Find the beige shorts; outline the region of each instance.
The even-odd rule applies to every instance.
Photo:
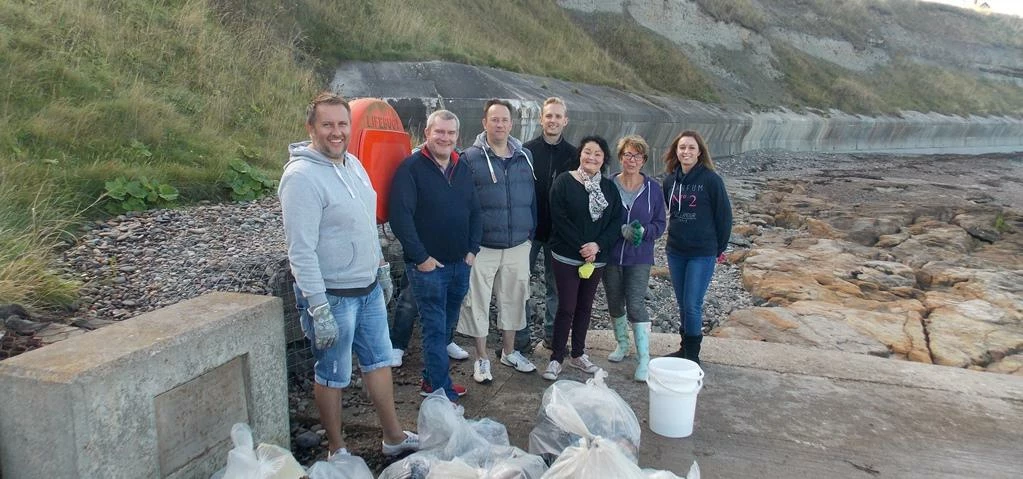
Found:
[[[519,330],[526,326],[525,313],[526,301],[529,295],[530,270],[528,261],[531,244],[529,240],[519,245],[506,249],[493,249],[482,247],[470,272],[470,281],[469,290],[463,302],[457,327],[457,332],[473,337],[486,337],[489,331],[489,315],[492,294],[496,295],[498,312],[497,326],[501,330]]]

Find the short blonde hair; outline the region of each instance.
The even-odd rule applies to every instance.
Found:
[[[549,104],[557,104],[563,106],[567,111],[567,106],[565,102],[562,98],[558,97],[548,97],[544,102],[542,108],[546,108]]]
[[[629,135],[620,139],[617,144],[617,156],[620,160],[626,148],[631,147],[642,155],[644,163],[647,161],[648,157],[649,147],[646,141],[639,135]]]

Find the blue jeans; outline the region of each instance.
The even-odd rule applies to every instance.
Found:
[[[396,302],[394,317],[393,323],[390,330],[390,337],[393,347],[404,351],[408,350],[408,348],[415,322],[419,316],[419,309],[414,295],[411,289],[411,284],[406,275],[403,286]],[[455,325],[454,324],[448,333],[448,343],[453,342],[454,337]]]
[[[312,347],[315,360],[314,375],[316,383],[327,387],[340,389],[349,386],[352,372],[352,355],[354,351],[359,361],[360,370],[366,373],[384,367],[390,367],[392,362],[391,345],[387,330],[387,314],[382,289],[379,285],[364,296],[346,297],[327,295],[328,303],[339,330],[338,336],[333,346],[323,350]],[[311,323],[312,319],[307,310],[309,306],[300,289],[295,284],[296,306],[300,313],[301,326],[306,337],[315,344],[315,334]]]
[[[452,261],[430,272],[420,272],[413,264],[406,264],[406,274],[410,282],[412,292],[418,305],[421,318],[424,364],[423,378],[433,390],[444,389],[450,400],[457,401],[458,397],[454,390],[449,369],[450,363],[446,348],[449,341],[449,335],[457,323],[462,302],[469,288],[469,275],[470,267],[463,261]]]
[[[548,339],[553,336],[554,320],[558,305],[558,298],[555,278],[551,262],[552,257],[549,244],[533,241],[530,250],[529,256],[530,274],[535,273],[535,267],[541,248],[544,254],[544,276],[546,307],[545,316],[543,320],[544,337]],[[516,333],[515,343],[517,349],[521,350],[530,344],[529,312],[527,309],[526,327]]]
[[[680,336],[702,336],[702,314],[704,298],[713,276],[716,260],[716,256],[707,256],[695,257],[678,255],[667,251],[667,257],[672,283],[680,313]]]

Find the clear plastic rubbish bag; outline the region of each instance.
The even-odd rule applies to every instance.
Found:
[[[506,427],[502,424],[489,418],[485,418],[475,421],[471,420],[467,421],[472,429],[489,444],[500,445],[510,445],[510,441],[508,435]]]
[[[365,462],[361,457],[344,454],[336,454],[327,461],[317,461],[313,466],[309,468],[308,475],[310,479],[373,479],[374,477],[371,471]]]
[[[700,479],[699,466],[694,462],[687,476],[679,476],[669,471],[661,471],[650,469],[641,469],[625,453],[617,442],[612,442],[600,437],[590,439],[581,439],[579,445],[567,447],[544,475],[542,479],[567,479],[576,478],[599,479]]]
[[[467,461],[462,458],[456,458],[450,461],[438,461],[433,464],[426,479],[540,479],[547,469],[547,465],[540,456],[530,454],[516,447],[490,446],[486,454],[479,455]]]
[[[379,479],[426,479],[432,477],[447,479],[491,477],[497,478],[538,479],[546,468],[546,463],[538,456],[529,454],[520,449],[510,446],[505,426],[490,419],[471,421],[464,418],[464,409],[448,400],[443,391],[436,391],[424,399],[419,411],[417,428],[420,438],[420,450],[413,454],[391,465],[382,471]]]
[[[635,413],[619,394],[605,385],[606,371],[601,370],[585,383],[567,380],[557,381],[545,390],[537,422],[529,437],[529,453],[541,455],[550,461],[561,454],[567,447],[577,445],[582,438],[591,439],[599,437],[617,444],[634,465],[637,461],[637,452],[640,446],[641,428]]]
[[[506,428],[493,420],[469,421],[463,417],[464,408],[449,401],[442,390],[438,390],[426,397],[421,404],[418,416],[417,430],[420,438],[420,451],[434,451],[439,458],[447,460],[463,455],[475,449],[492,445],[510,446]]]
[[[646,474],[646,479],[700,479],[700,470],[696,461],[694,461],[688,473],[684,476],[678,476],[669,471],[662,471],[651,469],[643,469],[643,473]]]
[[[226,467],[212,476],[213,479],[298,479],[306,476],[306,471],[302,468],[289,451],[278,446],[266,444],[261,444],[254,450],[251,428],[247,424],[237,423],[231,428],[231,437],[235,447],[229,452]]]
[[[601,437],[590,438],[582,438],[577,445],[566,447],[558,458],[543,476],[544,479],[567,479],[576,478],[599,479],[648,479],[646,475],[635,462],[617,443]]]

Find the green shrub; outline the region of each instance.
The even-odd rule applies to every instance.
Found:
[[[137,179],[129,180],[122,176],[105,183],[105,191],[104,195],[107,199],[106,206],[107,211],[113,213],[119,213],[131,211],[142,211],[153,208],[163,208],[173,206],[179,195],[178,190],[173,186],[143,177]]]
[[[230,192],[231,199],[235,201],[248,201],[257,199],[276,190],[277,181],[269,178],[263,173],[245,161],[237,158],[229,161],[229,169],[226,175],[226,185]]]
[[[1003,212],[999,212],[995,217],[993,224],[994,229],[1000,233],[1004,233],[1008,232],[1011,228],[1006,221],[1005,216]]]

